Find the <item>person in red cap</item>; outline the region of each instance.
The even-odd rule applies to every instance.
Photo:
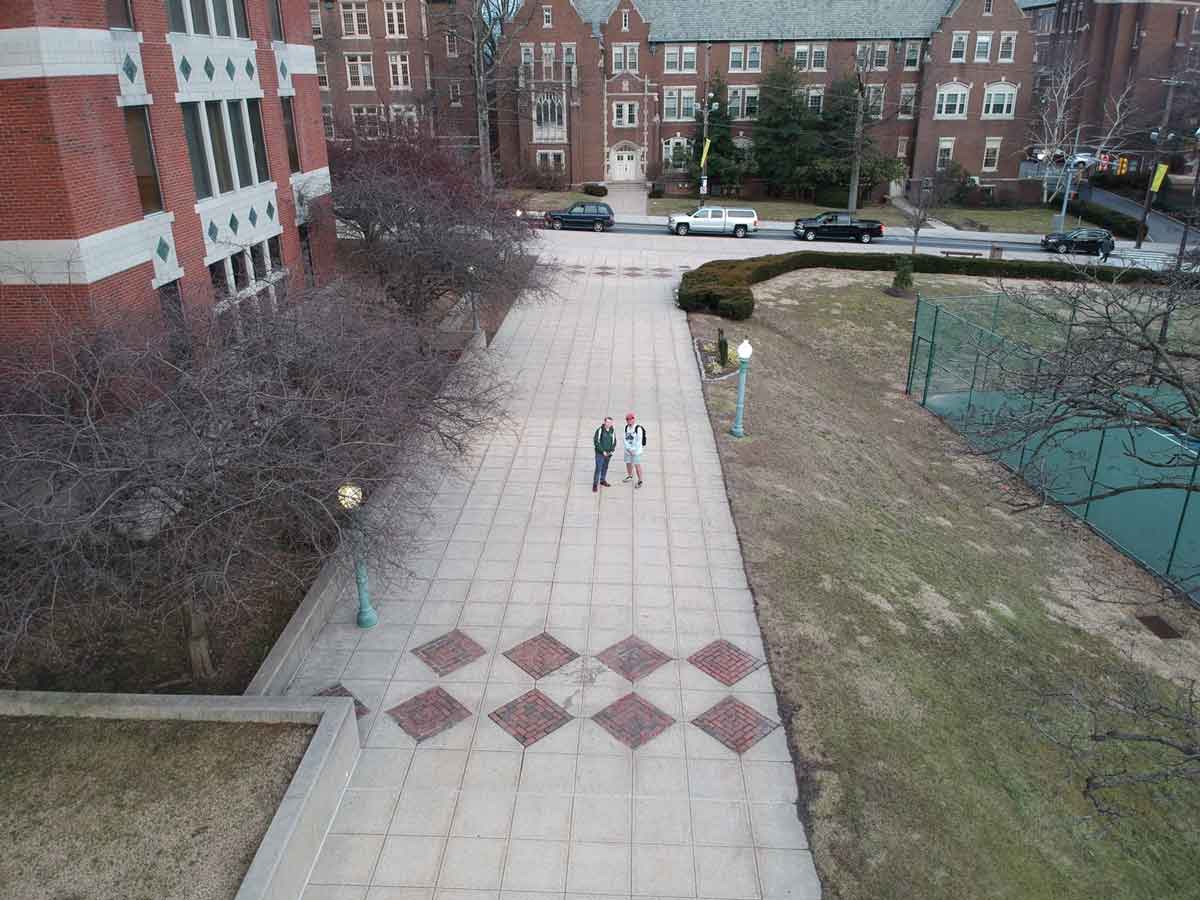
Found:
[[[624,456],[627,472],[624,482],[632,480],[636,469],[637,481],[635,487],[640,488],[643,484],[642,454],[647,442],[646,432],[643,426],[636,423],[636,415],[630,411],[626,416],[626,423],[624,431]]]

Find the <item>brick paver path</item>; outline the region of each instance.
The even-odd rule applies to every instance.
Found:
[[[351,601],[325,627],[288,690],[296,695],[343,688],[363,703],[363,752],[313,869],[303,900],[582,900],[599,896],[747,900],[820,897],[819,887],[796,810],[797,788],[723,483],[684,315],[673,307],[671,291],[683,269],[711,256],[766,252],[748,242],[554,234],[545,237],[546,256],[556,259],[560,300],[513,310],[491,349],[515,381],[508,426],[484,442],[465,478],[446,477],[433,500],[429,541],[410,561],[414,577],[378,588],[380,624],[369,632],[355,628]],[[643,489],[624,483],[620,444],[610,473],[613,487],[593,495],[591,433],[606,413],[621,423],[630,409],[649,430]]]

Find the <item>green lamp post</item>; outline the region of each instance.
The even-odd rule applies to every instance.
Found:
[[[365,553],[365,543],[360,524],[361,508],[364,496],[362,488],[354,483],[345,483],[338,488],[338,500],[340,505],[349,512],[352,520],[351,535],[359,609],[357,615],[357,625],[364,629],[374,627],[378,622],[378,615],[371,603],[368,584],[368,577]]]
[[[754,348],[746,338],[737,348],[737,353],[739,360],[739,367],[737,397],[735,420],[730,433],[735,437],[740,438],[745,436],[743,425],[746,383],[749,364]]]

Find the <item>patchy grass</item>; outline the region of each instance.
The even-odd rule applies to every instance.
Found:
[[[1153,900],[1200,896],[1194,861],[1200,857],[1200,794],[1194,786],[1140,795],[1138,817],[1109,826],[1096,820],[1070,756],[1039,733],[1026,717],[1037,691],[1069,674],[1090,679],[1120,660],[1120,647],[1164,675],[1183,678],[1197,674],[1196,615],[1184,609],[1157,607],[1186,638],[1160,642],[1131,619],[1138,608],[1087,597],[1092,578],[1121,585],[1125,601],[1156,593],[1148,575],[1062,512],[1048,507],[1018,514],[1006,500],[1018,491],[996,465],[968,454],[958,436],[902,395],[914,303],[882,294],[891,274],[808,269],[756,286],[756,316],[737,325],[736,341],[747,335],[756,347],[748,385],[745,440],[728,437],[737,388],[734,380],[704,386],[729,492],[796,759],[810,840],[828,900],[1008,898],[1012,900],[1081,900],[1104,896]],[[987,291],[981,279],[917,275],[915,286],[928,295]],[[693,333],[708,337],[714,323],[693,315]]]
[[[1054,218],[1056,211],[1045,206],[1036,205],[1027,207],[1010,209],[971,208],[956,207],[935,209],[930,212],[931,217],[961,230],[980,231],[980,226],[986,226],[986,230],[1003,233],[1044,234],[1054,231]],[[1098,227],[1086,219],[1080,220],[1074,216],[1067,216],[1067,228],[1082,227]]]
[[[562,209],[578,202],[605,202],[605,198],[599,197],[592,197],[581,192],[554,192],[522,191],[514,193],[514,198],[521,209],[536,211],[546,211]]]
[[[23,900],[86,900],[121,897],[130,900],[232,900],[312,735],[311,726],[193,722],[3,717],[0,723],[0,836],[5,848],[0,857],[0,894]]]
[[[754,208],[762,220],[783,221],[790,222],[797,218],[813,217],[832,208],[790,201],[758,200],[743,200],[732,198],[710,198],[707,202],[724,206],[748,206]],[[648,199],[647,214],[664,216],[679,212],[690,212],[701,204],[697,198],[664,197]],[[872,205],[860,210],[859,214],[862,218],[877,219],[887,225],[904,225],[904,215],[890,205]]]

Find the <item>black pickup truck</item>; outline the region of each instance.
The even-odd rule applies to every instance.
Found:
[[[796,219],[793,231],[797,238],[812,241],[818,239],[828,239],[849,240],[869,244],[873,239],[882,237],[884,232],[883,225],[880,221],[856,218],[845,212],[829,211],[811,219]]]

